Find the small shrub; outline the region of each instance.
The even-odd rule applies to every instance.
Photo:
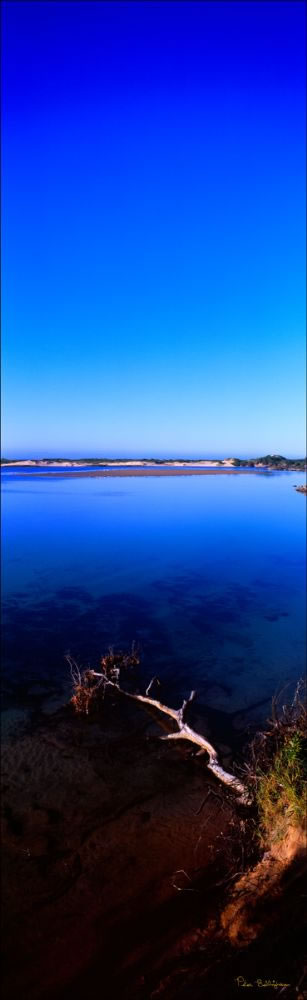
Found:
[[[130,652],[126,653],[122,651],[115,652],[111,649],[100,659],[101,672],[88,669],[82,672],[69,653],[65,657],[69,664],[74,692],[70,702],[77,713],[88,715],[90,710],[100,707],[105,695],[108,684],[119,686],[122,676],[127,677],[127,673],[132,670],[140,661],[140,656],[137,647],[133,644]]]

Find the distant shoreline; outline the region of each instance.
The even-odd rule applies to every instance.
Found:
[[[23,459],[19,460],[2,458],[1,467],[7,469],[19,467],[31,468],[31,470],[73,469],[88,474],[94,474],[106,471],[129,470],[133,469],[142,471],[148,469],[155,471],[164,470],[209,471],[215,470],[220,471],[255,471],[259,470],[268,471],[304,471],[306,467],[306,459],[287,458],[281,455],[268,455],[247,459],[235,457],[230,457],[222,459],[166,459],[144,458],[140,459],[132,458],[83,458],[77,459],[61,458]],[[82,469],[82,466],[90,466],[87,470]]]
[[[21,466],[35,468],[77,468],[83,465],[99,465],[110,468],[119,467],[129,467],[144,468],[154,466],[158,468],[169,467],[196,467],[203,468],[210,467],[215,467],[219,468],[224,467],[233,466],[234,460],[230,459],[220,460],[186,460],[174,459],[164,460],[146,459],[142,460],[134,459],[129,460],[117,459],[96,459],[70,460],[66,459],[50,460],[10,460],[1,462],[1,467],[8,467]]]

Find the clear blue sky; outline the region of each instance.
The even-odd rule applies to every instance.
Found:
[[[12,457],[52,455],[255,455],[272,452],[294,455],[305,454],[305,100],[304,4],[300,2],[115,2],[11,2],[3,3],[3,208],[2,229],[3,279],[3,454]]]

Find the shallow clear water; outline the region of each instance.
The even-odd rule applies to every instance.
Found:
[[[278,473],[107,479],[79,479],[23,477],[9,470],[3,472],[3,613],[5,628],[4,674],[4,709],[11,711],[30,709],[50,711],[68,695],[69,683],[64,656],[68,648],[82,663],[95,665],[109,644],[126,648],[135,639],[142,648],[142,666],[137,683],[141,688],[152,674],[160,675],[164,699],[174,704],[192,687],[198,689],[198,705],[229,714],[238,726],[268,716],[272,694],[284,683],[294,684],[305,670],[305,531],[306,499],[292,487],[305,479],[301,473]]]

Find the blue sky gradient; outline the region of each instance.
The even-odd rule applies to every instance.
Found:
[[[3,455],[14,457],[51,455],[158,456],[258,455],[269,452],[305,455],[305,10],[303,2],[79,2],[15,2],[3,3],[3,152],[2,277]]]

